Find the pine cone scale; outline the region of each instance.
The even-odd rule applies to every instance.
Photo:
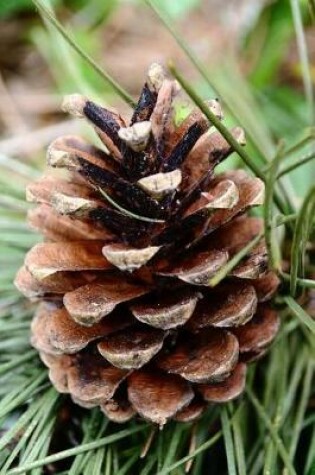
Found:
[[[150,361],[162,348],[164,339],[166,337],[166,333],[160,330],[159,330],[138,325],[116,333],[111,338],[110,336],[100,342],[97,346],[98,350],[102,356],[113,365],[116,367],[124,369],[132,370],[140,368]]]
[[[146,286],[132,283],[113,275],[107,275],[64,294],[63,302],[65,307],[74,320],[79,324],[89,326],[99,322],[104,317],[112,312],[116,306],[122,303],[136,298],[146,294],[149,290]]]
[[[30,250],[25,259],[25,265],[27,269],[35,279],[40,280],[44,279],[58,272],[92,271],[94,270],[105,271],[113,267],[103,255],[102,252],[105,242],[103,241],[77,241],[75,242],[65,242],[41,243],[36,245]]]
[[[246,371],[247,367],[244,363],[240,363],[236,365],[230,376],[223,381],[218,383],[214,385],[209,385],[205,384],[201,385],[198,385],[198,390],[202,395],[205,401],[213,403],[220,403],[227,402],[236,398],[243,392],[245,385]]]
[[[225,328],[243,325],[253,317],[256,311],[258,301],[255,289],[251,285],[235,283],[234,284],[221,285],[218,290],[215,289],[207,294],[209,295],[200,300],[193,316],[188,322],[187,326],[190,330],[195,331],[209,327],[221,327]]]
[[[143,417],[162,426],[172,417],[191,402],[194,396],[194,392],[188,382],[178,376],[169,375],[158,371],[150,371],[142,369],[131,374],[128,379],[128,396],[131,403],[138,413]]]
[[[198,301],[201,296],[198,292],[195,292],[190,289],[173,290],[172,296],[165,292],[163,294],[159,294],[154,300],[152,294],[145,300],[139,300],[135,303],[130,305],[130,308],[135,318],[141,322],[156,328],[160,328],[164,330],[172,329],[185,324],[193,315]]]
[[[32,343],[38,350],[48,354],[56,355],[61,354],[70,354],[77,353],[88,345],[89,343],[104,337],[110,334],[132,325],[132,319],[128,315],[121,313],[116,313],[112,319],[104,319],[100,322],[89,327],[76,323],[64,307],[58,308],[50,307],[45,304],[41,304],[36,313],[32,323]]]
[[[177,343],[175,349],[171,349],[169,353],[160,356],[157,362],[158,367],[169,373],[178,374],[192,383],[216,382],[221,380],[228,376],[236,364],[238,359],[239,348],[238,341],[233,334],[224,330],[208,329],[201,334],[189,335],[183,335],[182,340]]]

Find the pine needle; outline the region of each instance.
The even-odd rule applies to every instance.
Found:
[[[266,181],[266,185],[264,209],[265,238],[265,239],[268,252],[268,256],[270,268],[276,271],[280,270],[280,255],[274,233],[275,223],[273,216],[273,201],[275,190],[275,185],[277,177],[278,168],[283,157],[284,147],[284,143],[279,144],[278,152],[275,157],[272,161],[269,169],[267,173]]]
[[[216,273],[214,277],[211,278],[208,284],[211,288],[219,284],[241,261],[245,257],[249,254],[250,251],[257,245],[264,235],[263,232],[256,236],[245,246],[231,259]]]
[[[164,220],[156,219],[151,218],[139,215],[134,213],[129,210],[127,210],[121,206],[110,197],[102,188],[98,188],[103,197],[115,208],[120,211],[122,215],[128,216],[140,221],[154,223],[162,223],[166,222]]]
[[[97,73],[97,74],[101,76],[125,102],[133,108],[136,104],[129,94],[105,71],[85,52],[65,29],[57,19],[52,13],[44,4],[42,0],[32,0],[35,5],[39,10],[44,17],[48,21],[56,28],[63,37],[69,44]]]
[[[292,434],[289,452],[292,461],[294,460],[294,456],[296,452],[301,430],[302,430],[302,423],[311,395],[311,387],[312,379],[314,371],[314,362],[309,357],[303,380],[302,389],[299,403],[297,407],[295,420],[292,429]]]
[[[246,392],[251,402],[255,408],[259,416],[264,422],[271,438],[272,438],[289,474],[292,475],[297,475],[297,474],[293,466],[288,453],[283,443],[268,416],[264,408],[260,403],[256,396],[254,394],[252,390],[248,387],[246,388]]]
[[[131,435],[141,431],[145,427],[142,425],[140,425],[129,429],[125,429],[113,434],[99,439],[93,442],[82,444],[80,446],[65,450],[35,461],[31,463],[26,464],[8,471],[6,475],[18,475],[31,470],[35,468],[44,466],[76,455],[103,447],[109,444],[127,437]]]
[[[237,471],[235,459],[234,446],[232,437],[232,433],[229,421],[228,413],[226,408],[222,408],[221,413],[221,421],[225,445],[225,449],[227,460],[228,471],[229,475],[237,475]]]
[[[305,256],[305,252],[307,243],[312,227],[314,221],[315,203],[315,186],[307,194],[300,210],[294,231],[292,243],[291,262],[290,270],[291,274],[290,285],[290,292],[293,297],[296,292],[298,274],[299,275],[304,278]]]
[[[288,297],[284,297],[284,300],[294,315],[314,334],[315,334],[315,322],[313,318],[305,312],[305,311],[292,297],[286,296]],[[312,281],[314,285],[315,288],[315,281]]]
[[[288,166],[279,172],[277,178],[278,179],[287,174],[306,164],[315,159],[315,153],[312,152],[302,157],[296,162]]]
[[[186,456],[176,462],[170,466],[162,470],[155,475],[165,475],[174,473],[173,471],[193,458],[200,453],[204,451],[214,445],[220,439],[222,435],[222,431],[218,431],[215,435],[211,437],[208,441],[198,447],[193,453]]]

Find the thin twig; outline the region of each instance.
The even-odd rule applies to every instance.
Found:
[[[303,165],[304,165],[314,159],[315,159],[315,153],[313,152],[306,155],[301,158],[296,162],[288,166],[279,172],[277,178],[278,179]]]
[[[237,141],[231,133],[213,113],[206,104],[176,68],[173,63],[169,63],[169,68],[174,77],[176,78],[185,91],[191,98],[205,115],[208,119],[222,135],[225,139],[238,154],[249,168],[260,178],[265,182],[266,178],[260,166],[254,162],[241,145]],[[285,205],[275,189],[274,194],[274,198],[277,205],[280,210],[285,214]]]
[[[315,290],[315,280],[310,279],[298,278],[297,278],[296,282],[298,286],[302,287],[303,288],[314,288]],[[288,282],[290,282],[291,278],[291,276],[289,273],[281,272],[279,274],[282,279]]]
[[[236,266],[253,248],[257,245],[264,235],[264,232],[257,235],[230,260],[229,260],[227,264],[220,269],[215,275],[215,276],[211,278],[208,284],[210,287],[214,287],[224,279]]]
[[[246,392],[251,402],[255,408],[260,417],[264,422],[269,433],[274,442],[279,454],[281,457],[290,475],[297,475],[295,470],[293,466],[288,453],[283,443],[283,442],[279,436],[277,431],[268,416],[264,408],[259,401],[252,391],[248,386]]]
[[[293,297],[296,293],[297,279],[298,275],[304,277],[305,263],[305,249],[314,219],[315,201],[315,187],[313,187],[308,192],[304,200],[296,222],[292,242],[291,263],[290,267],[291,271],[290,292]]]
[[[196,424],[194,424],[191,430],[189,447],[188,454],[189,455],[195,452],[196,448],[197,441],[196,440],[196,431],[197,427]],[[191,458],[186,462],[185,467],[185,473],[189,473],[192,467],[194,460],[194,458]]]
[[[275,185],[277,177],[277,174],[281,159],[283,158],[284,147],[284,143],[282,141],[279,145],[278,152],[273,160],[272,160],[270,169],[268,171],[266,179],[266,194],[264,210],[265,236],[266,244],[268,252],[268,256],[270,267],[277,272],[280,268],[280,258],[277,245],[274,234],[275,221],[273,217],[273,202]]]
[[[283,298],[285,299],[284,300],[287,305],[294,314],[303,324],[307,326],[310,331],[314,334],[315,334],[315,322],[312,318],[292,297],[287,296]],[[315,286],[315,282],[314,280],[314,284]]]
[[[149,451],[153,441],[155,434],[156,436],[157,429],[156,427],[152,427],[149,434],[148,438],[147,438],[143,447],[141,451],[140,456],[141,459],[145,458]]]

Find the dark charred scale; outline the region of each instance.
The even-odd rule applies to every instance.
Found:
[[[167,133],[168,132],[164,131],[161,137],[157,140],[155,140],[155,169],[156,173],[159,171],[170,171],[165,169],[163,169],[163,164],[165,161],[165,150],[166,146],[165,146],[167,139]]]
[[[182,164],[197,141],[200,137],[205,131],[205,127],[198,123],[195,123],[189,128],[181,140],[177,144],[168,158],[164,162],[162,165],[162,170],[165,172],[169,172],[181,167]]]
[[[137,180],[145,176],[147,176],[151,174],[152,165],[150,157],[150,154],[146,151],[144,151],[139,158],[139,164],[138,162],[136,167],[137,175],[136,180],[137,178]]]
[[[121,206],[128,205],[128,210],[137,212],[146,217],[150,217],[158,219],[163,217],[163,212],[159,203],[153,199],[143,191],[136,185],[129,182],[106,170],[104,170],[97,166],[78,156],[78,161],[81,167],[78,171],[91,182],[95,185],[104,188],[108,188],[119,198]]]
[[[145,152],[135,152],[125,144],[122,144],[121,151],[122,153],[124,166],[129,179],[133,181],[139,180],[141,178],[146,175],[150,164],[149,162],[149,158]]]
[[[118,135],[118,130],[120,129],[120,125],[117,122],[113,113],[106,109],[101,107],[90,101],[87,101],[85,106],[83,110],[84,115],[95,125],[109,136],[115,145],[120,149],[121,141]]]
[[[104,164],[108,169],[113,171],[113,172],[123,176],[125,175],[125,173],[124,169],[118,161],[116,160],[110,155],[106,153],[102,150],[98,148],[95,148],[94,154],[96,158],[98,158],[104,162]]]
[[[112,187],[115,182],[119,177],[113,173],[98,166],[90,162],[83,158],[78,156],[77,159],[80,167],[78,170],[78,172],[95,185],[102,187]]]
[[[192,215],[183,220],[178,222],[164,230],[152,240],[154,245],[161,245],[174,244],[173,252],[179,247],[179,243],[183,245],[195,239],[196,235],[196,228],[202,225],[206,218],[203,214],[199,213],[201,214]]]
[[[174,202],[177,193],[178,192],[174,191],[168,194],[160,200],[160,205],[163,210],[164,210],[166,218],[167,219],[171,216],[172,212],[172,206]]]
[[[107,208],[100,207],[94,209],[90,211],[89,216],[91,220],[95,221],[111,230],[113,232],[118,234],[122,241],[128,244],[135,243],[139,244],[141,239],[148,234],[150,226],[146,223],[137,221],[114,210]]]
[[[122,141],[120,150],[123,158],[123,165],[126,171],[127,176],[129,180],[134,180],[133,171],[137,158],[139,154],[127,146],[127,144]]]
[[[165,213],[161,206],[157,201],[153,199],[143,191],[136,185],[123,180],[117,180],[115,184],[112,187],[113,192],[114,190],[116,196],[120,198],[120,203],[128,207],[128,210],[135,212],[141,216],[148,217],[154,219],[164,219]]]
[[[131,125],[137,122],[149,120],[155,106],[157,98],[157,94],[151,91],[146,83],[143,88],[138,102],[135,108],[131,121]]]
[[[152,133],[150,135],[149,140],[147,144],[146,149],[142,152],[138,154],[136,159],[140,163],[134,162],[133,176],[132,180],[136,181],[144,177],[158,172],[156,157],[156,143]]]
[[[110,170],[118,174],[124,174],[124,171],[119,162],[117,161],[110,155],[103,150],[97,147],[92,147],[89,144],[84,144],[84,142],[81,143],[79,149],[78,146],[77,141],[71,137],[67,137],[67,141],[66,143],[67,147],[72,148],[74,151],[69,150],[76,155],[80,156],[81,149],[89,156],[91,154],[97,158],[103,161],[105,166]]]
[[[154,172],[157,173],[161,168],[161,164],[163,163],[164,153],[164,144],[160,142],[155,142],[155,163]]]
[[[144,176],[154,174],[159,172],[160,163],[162,163],[162,157],[159,153],[158,146],[157,142],[152,133],[151,134],[145,152],[148,158],[148,167],[146,172]]]

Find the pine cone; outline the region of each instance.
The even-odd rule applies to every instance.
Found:
[[[74,116],[88,118],[105,147],[99,149],[74,136],[62,137],[53,142],[48,151],[48,165],[60,172],[42,178],[28,187],[27,199],[40,205],[29,213],[29,223],[43,234],[45,242],[36,245],[29,251],[16,279],[16,285],[29,299],[40,301],[32,326],[32,343],[49,369],[50,379],[59,392],[70,393],[73,400],[84,407],[98,406],[113,421],[124,422],[137,414],[162,426],[169,419],[188,421],[199,416],[208,403],[228,401],[240,395],[244,387],[247,363],[262,356],[278,330],[278,316],[267,303],[278,286],[278,279],[267,269],[267,254],[263,239],[220,284],[213,288],[209,286],[210,278],[263,229],[261,220],[246,215],[247,209],[263,203],[264,187],[262,181],[239,169],[214,176],[214,167],[233,152],[231,147],[218,132],[209,130],[210,124],[199,110],[185,104],[177,82],[169,79],[160,65],[152,65],[128,127],[117,112],[104,108],[81,96],[73,95],[65,99],[63,108]],[[221,120],[222,113],[218,100],[206,103]],[[237,127],[231,130],[236,140],[244,146],[244,131]]]

